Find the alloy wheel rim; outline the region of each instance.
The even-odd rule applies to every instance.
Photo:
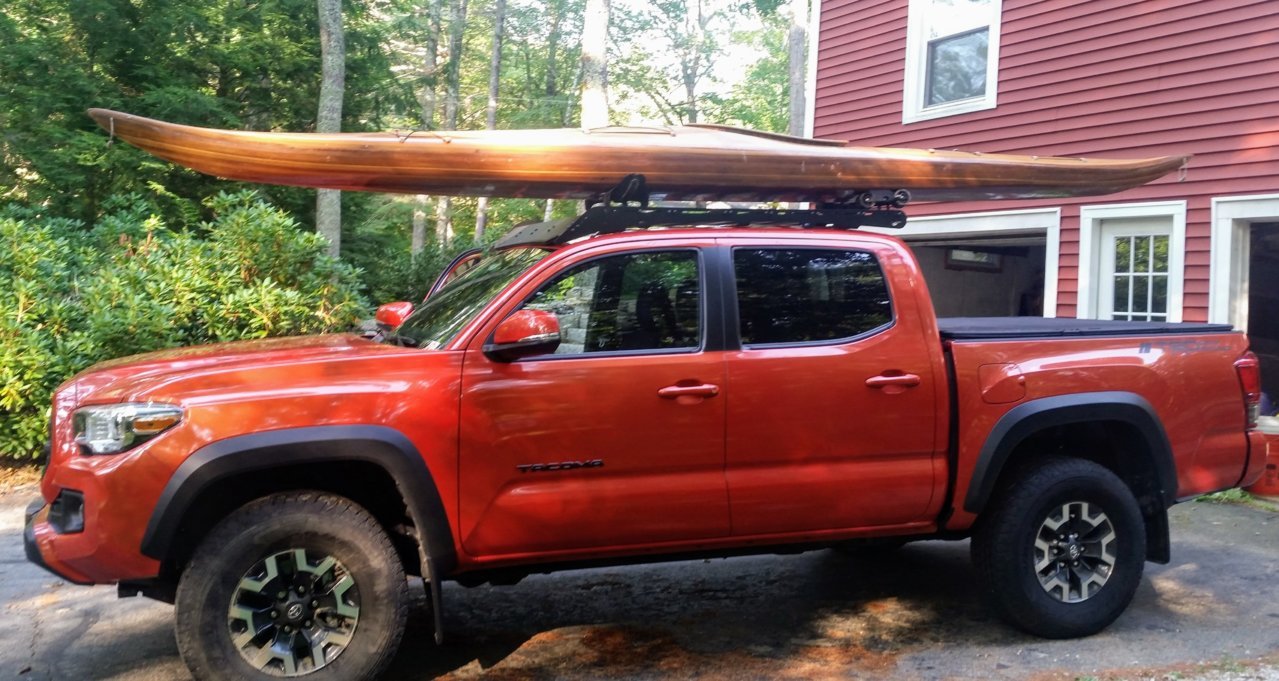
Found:
[[[311,673],[332,663],[349,646],[358,623],[360,608],[360,593],[353,577],[343,564],[330,555],[301,548],[293,548],[267,556],[252,566],[238,582],[232,595],[228,613],[228,630],[232,644],[246,662],[256,669],[273,676],[294,677]]]
[[[1081,501],[1071,501],[1051,510],[1041,523],[1035,538],[1033,549],[1035,573],[1041,586],[1054,600],[1065,603],[1076,603],[1088,600],[1097,594],[1113,575],[1117,559],[1117,538],[1113,524],[1106,514],[1096,505]]]

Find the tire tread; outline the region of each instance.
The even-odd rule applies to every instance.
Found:
[[[1126,484],[1107,468],[1086,459],[1053,456],[1019,471],[1008,485],[1001,489],[977,523],[971,545],[972,558],[983,594],[1002,619],[1029,633],[1048,638],[1073,638],[1093,634],[1111,624],[1124,610],[1132,600],[1144,566],[1145,542],[1144,524],[1136,501]],[[1028,577],[1018,573],[1017,562],[1006,555],[1007,547],[1017,546],[1026,530],[1025,518],[1053,489],[1079,480],[1093,489],[1113,497],[1119,509],[1107,509],[1113,524],[1122,521],[1116,515],[1127,514],[1129,540],[1120,550],[1139,551],[1140,556],[1112,577],[1104,589],[1091,599],[1110,599],[1099,616],[1067,621],[1058,614],[1053,614],[1024,598],[1017,587],[1018,581]],[[1095,603],[1088,606],[1090,610],[1099,606]]]
[[[255,500],[237,509],[211,530],[198,547],[184,570],[178,586],[176,604],[199,603],[200,592],[206,588],[225,548],[232,540],[261,526],[264,521],[287,514],[301,512],[328,519],[351,524],[362,536],[375,543],[379,560],[384,560],[397,578],[391,589],[392,627],[397,632],[391,636],[391,645],[383,645],[367,667],[368,673],[346,678],[374,679],[389,665],[396,652],[406,624],[409,608],[409,590],[402,566],[388,536],[376,519],[362,507],[341,496],[317,491],[298,491],[276,494]],[[180,654],[195,679],[214,681],[239,681],[243,678],[226,668],[217,668],[206,663],[206,658],[197,648],[200,637],[198,618],[178,615],[175,619],[175,632]],[[304,678],[320,680],[323,669]]]

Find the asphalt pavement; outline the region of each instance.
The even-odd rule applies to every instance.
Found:
[[[1279,680],[1279,513],[1239,504],[1188,503],[1172,509],[1173,562],[1166,566],[1147,564],[1146,576],[1129,611],[1103,633],[1082,640],[1048,641],[1018,633],[996,620],[977,596],[966,542],[920,542],[884,559],[862,560],[826,551],[577,571],[530,577],[516,586],[466,589],[451,583],[444,589],[446,646],[433,645],[426,609],[418,608],[388,679],[780,679],[849,678],[886,679],[1132,679]],[[139,681],[188,679],[172,636],[172,607],[143,599],[116,599],[114,587],[79,587],[66,583],[26,562],[21,545],[22,508],[35,491],[30,487],[0,495],[0,679],[40,680],[97,679]]]

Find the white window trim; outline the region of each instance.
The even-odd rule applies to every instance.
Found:
[[[914,217],[909,218],[906,226],[900,229],[862,228],[866,231],[871,231],[907,239],[930,236],[947,238],[988,237],[996,233],[1008,235],[1018,234],[1045,235],[1044,317],[1055,317],[1057,308],[1060,241],[1060,208],[1048,208]]]
[[[805,107],[804,136],[810,138],[814,136],[815,125],[816,87],[821,25],[822,0],[812,0],[810,7],[810,17],[808,29],[805,93]]]
[[[1101,228],[1104,219],[1171,217],[1171,229],[1169,247],[1168,322],[1182,322],[1185,272],[1186,201],[1158,202],[1083,206],[1080,210],[1080,230],[1076,317],[1083,319],[1097,318],[1099,305],[1096,299],[1099,286]]]
[[[1247,285],[1250,244],[1247,235],[1252,223],[1258,221],[1279,221],[1279,194],[1214,197],[1211,202],[1210,278],[1208,318],[1210,322],[1229,324],[1240,330],[1246,330],[1248,313]]]
[[[927,60],[925,55],[927,44],[923,18],[927,8],[928,0],[910,0],[908,17],[903,96],[903,124],[918,122],[965,113],[995,108],[997,103],[998,77],[1002,15],[1002,0],[992,0],[993,20],[989,28],[987,61],[986,92],[984,96],[960,100],[930,107],[924,107],[925,75]]]

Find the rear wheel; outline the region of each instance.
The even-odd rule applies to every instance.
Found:
[[[1109,470],[1093,462],[1076,459],[1052,459],[1026,471],[996,498],[981,520],[972,541],[972,556],[987,597],[1004,620],[1030,633],[1050,638],[1069,638],[1094,634],[1112,623],[1130,603],[1143,573],[1146,541],[1144,523],[1137,503],[1128,487]]]
[[[333,495],[303,492],[270,496],[240,508],[215,527],[200,545],[179,582],[176,601],[176,636],[181,654],[195,678],[232,681],[305,677],[319,681],[374,678],[389,662],[403,636],[409,595],[403,569],[387,535],[369,513],[348,500]]]

